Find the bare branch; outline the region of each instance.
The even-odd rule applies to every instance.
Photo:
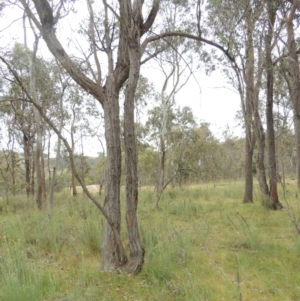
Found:
[[[101,69],[96,49],[95,32],[94,28],[95,28],[94,14],[92,6],[90,0],[86,0],[87,2],[88,9],[90,16],[90,26],[92,45],[93,53],[96,66],[98,74],[96,81],[96,82],[100,87],[102,79],[101,70]]]
[[[57,38],[55,31],[54,25],[53,14],[52,10],[47,0],[33,0],[41,21],[41,25],[37,20],[25,1],[26,0],[20,0],[25,9],[25,10],[28,15],[34,22],[40,31],[50,51],[53,55],[60,63],[66,70],[74,80],[78,84],[85,90],[92,95],[103,105],[105,98],[104,90],[98,84],[94,82],[83,73],[78,66],[74,63],[65,50]]]
[[[155,57],[159,54],[165,51],[169,46],[170,45],[167,45],[155,51],[153,54],[149,54],[149,56],[147,58],[140,62],[141,65],[144,64],[150,60]]]
[[[149,43],[155,41],[169,37],[182,37],[201,42],[212,46],[222,51],[227,57],[231,62],[235,63],[235,58],[230,54],[228,49],[226,49],[222,46],[210,40],[208,40],[204,38],[190,34],[182,32],[178,32],[174,31],[176,32],[168,32],[160,34],[156,34],[152,32],[154,35],[148,38],[142,43],[141,48],[141,54],[143,54],[146,48]]]
[[[157,15],[157,13],[159,9],[160,4],[160,0],[153,0],[153,4],[150,12],[148,16],[146,21],[144,23],[142,27],[141,34],[141,36],[145,34],[150,29],[154,22]]]

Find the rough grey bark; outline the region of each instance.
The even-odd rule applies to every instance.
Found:
[[[31,180],[31,170],[32,172],[31,166],[32,144],[31,146],[30,140],[27,136],[25,132],[23,132],[23,144],[24,156],[25,172],[26,190],[26,195],[28,199],[32,193]]]
[[[253,201],[253,177],[252,168],[253,154],[255,142],[255,134],[253,133],[252,126],[252,120],[251,122],[252,112],[251,107],[249,101],[246,100],[245,123],[246,132],[245,139],[245,187],[243,201],[245,203],[252,203]]]
[[[125,93],[124,114],[124,131],[125,153],[126,175],[126,218],[129,242],[130,253],[130,257],[126,267],[126,271],[135,271],[135,273],[140,272],[144,262],[144,255],[145,251],[140,239],[137,216],[138,196],[138,185],[136,141],[134,117],[134,99],[140,72],[140,61],[141,55],[140,44],[140,40],[142,32],[141,24],[143,23],[142,14],[142,1],[134,1],[132,8],[130,2],[124,3],[120,3],[120,12],[132,16],[131,23],[124,24],[130,31],[129,35],[131,40],[128,46],[128,56],[130,64],[127,84]]]
[[[129,241],[130,257],[126,268],[128,271],[133,270],[137,273],[141,270],[144,262],[144,255],[145,251],[140,239],[138,223],[136,211],[137,211],[138,199],[138,185],[137,162],[136,140],[134,124],[134,96],[138,80],[140,67],[139,62],[136,58],[140,56],[139,48],[139,44],[137,43],[129,48],[129,57],[131,64],[125,97],[124,110],[124,135],[126,159],[126,217]],[[138,32],[136,36],[140,36]]]
[[[245,123],[245,129],[246,133],[245,138],[245,186],[243,202],[246,203],[253,203],[253,179],[252,164],[254,151],[255,141],[256,143],[255,135],[253,129],[253,122],[252,118],[253,114],[253,106],[254,84],[254,63],[253,34],[253,27],[249,21],[251,15],[248,10],[246,13],[247,17],[247,21],[246,48],[246,56],[244,80],[246,85],[245,106],[245,111],[244,115]]]
[[[104,104],[105,136],[107,147],[107,161],[106,170],[105,193],[105,198],[104,209],[112,220],[115,230],[120,235],[121,220],[120,205],[120,197],[121,155],[120,132],[119,107],[118,90],[117,92],[113,84],[113,79],[108,79],[106,86],[107,101]],[[114,237],[114,233],[107,221],[104,221],[104,229],[102,245],[102,266],[105,271],[114,271],[126,263],[128,257],[121,256],[119,248],[115,243]]]

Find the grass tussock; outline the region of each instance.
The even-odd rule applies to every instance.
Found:
[[[44,213],[37,211],[32,201],[21,196],[0,201],[0,301],[48,301],[145,300],[158,301],[185,300],[190,301],[213,300],[270,300],[274,301],[293,300],[300,300],[300,238],[291,217],[299,218],[299,203],[295,196],[293,183],[289,183],[290,193],[286,193],[286,200],[281,196],[285,209],[278,211],[268,210],[261,205],[259,194],[256,190],[254,204],[242,204],[243,184],[225,182],[178,188],[170,188],[165,191],[160,202],[160,208],[155,210],[155,194],[152,187],[140,189],[139,200],[139,219],[141,235],[146,251],[145,265],[141,273],[135,277],[103,273],[100,268],[101,254],[102,226],[103,222],[100,212],[82,195],[73,198],[66,193],[56,194],[54,215],[50,218],[46,209]]]

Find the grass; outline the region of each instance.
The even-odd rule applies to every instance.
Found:
[[[231,183],[220,183],[169,189],[165,191],[160,202],[160,209],[156,210],[153,189],[140,189],[139,218],[141,236],[146,249],[145,266],[139,276],[115,275],[102,272],[100,266],[100,252],[102,228],[102,217],[96,208],[82,195],[72,198],[67,194],[62,193],[56,196],[54,216],[50,219],[47,212],[40,212],[35,209],[32,201],[28,201],[23,197],[10,198],[8,207],[5,200],[0,200],[0,301],[33,301],[136,300],[163,301],[184,300],[190,301],[213,300],[254,300],[300,300],[300,239],[288,214],[287,205],[282,211],[270,211],[261,206],[258,193],[255,189],[255,204],[242,204],[243,184],[239,182]],[[289,206],[294,208],[297,215],[299,206],[296,197],[296,185],[290,181],[288,188],[287,199]]]

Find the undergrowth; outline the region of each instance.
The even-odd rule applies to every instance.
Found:
[[[232,183],[225,182],[178,188],[170,188],[165,191],[160,202],[160,208],[155,210],[155,194],[153,188],[141,189],[139,195],[139,220],[141,237],[146,250],[145,264],[141,273],[137,276],[118,275],[101,272],[101,245],[103,220],[99,211],[82,195],[74,198],[63,192],[55,196],[54,214],[50,217],[48,211],[42,212],[36,210],[33,201],[20,196],[0,201],[0,301],[27,301],[142,300],[185,300],[189,301],[214,300],[279,300],[300,300],[300,275],[299,271],[300,257],[300,238],[288,213],[288,207],[297,209],[299,205],[294,194],[287,194],[285,202],[290,205],[279,211],[266,210],[261,204],[256,190],[254,204],[242,204],[243,184],[238,182]],[[294,183],[290,183],[288,188],[292,191]],[[124,240],[127,233],[123,230]]]

